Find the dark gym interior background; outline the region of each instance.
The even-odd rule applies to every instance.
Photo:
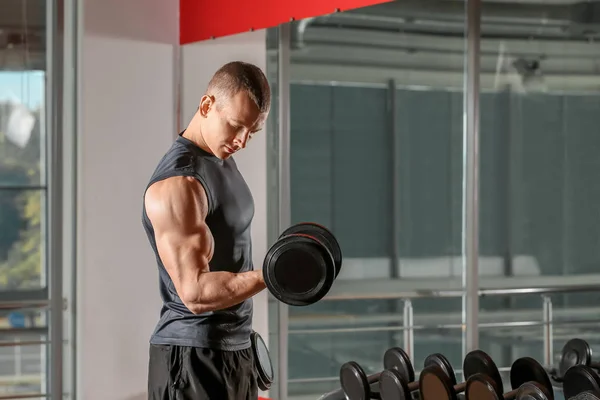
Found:
[[[506,376],[513,360],[529,355],[549,367],[558,362],[563,344],[573,336],[587,340],[594,349],[600,349],[598,304],[600,284],[600,157],[600,9],[595,1],[551,0],[485,0],[477,10],[480,23],[479,50],[473,55],[468,44],[468,3],[455,0],[399,1],[299,20],[274,28],[239,34],[200,45],[176,46],[177,7],[161,2],[142,2],[2,0],[0,12],[0,396],[32,394],[31,398],[144,399],[146,343],[158,313],[155,270],[139,222],[139,198],[153,159],[133,168],[131,177],[99,178],[101,169],[126,162],[125,151],[143,143],[148,154],[159,156],[192,111],[213,64],[234,57],[252,57],[267,70],[275,99],[266,131],[241,160],[256,191],[258,256],[289,222],[317,221],[333,229],[342,247],[345,264],[331,292],[323,301],[308,307],[287,307],[265,296],[257,312],[270,346],[277,377],[269,396],[274,399],[309,400],[339,386],[339,365],[353,359],[370,372],[381,370],[384,350],[401,345],[419,364],[429,353],[443,352],[459,372],[468,342],[464,313],[474,294],[477,298],[476,322],[478,346],[490,354]],[[123,273],[139,284],[137,315],[113,314],[110,303],[134,295],[129,288],[114,282]],[[477,263],[478,289],[466,300],[466,264]],[[474,206],[465,189],[474,168],[478,174],[478,195]],[[108,337],[124,350],[119,354],[104,354],[100,339]],[[469,120],[478,122],[478,148],[469,148]],[[474,261],[464,249],[477,236],[478,256]],[[478,96],[472,96],[473,73],[478,75]],[[470,58],[476,57],[479,69],[469,70]],[[475,166],[467,161],[474,151],[479,156]],[[465,229],[475,218],[476,233]],[[466,111],[476,102],[477,117]]]

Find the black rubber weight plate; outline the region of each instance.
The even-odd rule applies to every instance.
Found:
[[[398,347],[392,347],[387,350],[384,354],[383,364],[385,370],[393,369],[397,370],[405,381],[409,383],[415,381],[415,375],[414,368],[410,359],[408,355],[405,351]]]
[[[342,365],[340,372],[340,379],[341,387],[349,400],[369,400],[370,387],[366,376],[364,372],[356,362],[351,361]]]
[[[523,357],[514,361],[511,367],[510,374],[510,380],[512,389],[516,389],[525,383],[530,382],[537,382],[548,391],[552,391],[552,384],[548,375],[543,366],[534,359],[529,357]]]
[[[568,369],[573,366],[582,364],[585,365],[589,365],[591,358],[591,348],[587,342],[581,339],[575,338],[568,341],[563,347],[562,352],[561,359],[559,363],[559,372],[560,376],[564,376]]]
[[[449,378],[442,369],[437,366],[433,365],[421,371],[419,378],[419,390],[421,395],[420,400],[457,400],[457,395]]]
[[[323,226],[312,222],[303,222],[294,225],[284,231],[279,237],[280,238],[289,234],[296,233],[305,233],[315,237],[323,242],[329,249],[333,257],[336,269],[336,278],[340,271],[342,264],[342,252],[339,244],[333,233]]]
[[[466,383],[465,396],[466,400],[499,400],[498,391],[495,386],[494,380],[490,377],[486,375],[478,373],[473,375],[468,379]]]
[[[596,396],[600,396],[600,377],[592,368],[582,365],[576,365],[568,370],[564,376],[563,387],[564,396],[567,399],[574,397],[578,394],[586,391]]]
[[[457,385],[456,377],[453,370],[452,366],[448,359],[443,355],[439,353],[429,355],[424,362],[424,368],[425,368],[431,365],[436,365],[440,367],[448,376],[453,384],[453,385]]]
[[[468,380],[469,377],[479,373],[489,376],[494,380],[495,386],[498,391],[499,398],[503,398],[503,392],[504,392],[502,379],[496,365],[490,356],[486,353],[480,350],[474,350],[467,354],[463,363],[464,380]]]
[[[553,400],[552,392],[548,392],[543,386],[538,383],[534,382],[528,382],[520,386],[517,392],[516,399],[521,400]]]
[[[261,390],[267,390],[273,382],[274,374],[272,363],[269,352],[265,343],[260,335],[256,332],[252,332],[251,337],[255,360],[259,377],[259,381],[261,382]]]
[[[291,234],[275,242],[268,251],[263,264],[263,275],[270,292],[280,301],[293,306],[305,306],[319,301],[330,289],[334,280],[335,273],[331,255],[327,249],[316,239],[304,234]]]
[[[387,369],[381,372],[379,383],[379,391],[381,400],[410,400],[411,398],[410,392],[406,381],[402,377],[399,371],[394,369]]]

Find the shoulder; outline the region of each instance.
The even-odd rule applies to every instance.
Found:
[[[206,215],[208,204],[207,195],[201,183],[195,178],[191,176],[174,176],[159,181],[152,184],[146,192],[144,200],[146,208],[146,212],[151,219],[167,217],[171,218],[176,214],[198,213]]]
[[[172,176],[158,181],[149,186],[145,197],[151,201],[162,202],[167,201],[181,197],[206,197],[205,191],[202,185],[195,177],[186,175],[180,175],[176,176]]]

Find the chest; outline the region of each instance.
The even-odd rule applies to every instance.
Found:
[[[233,161],[227,161],[220,165],[213,165],[215,169],[211,175],[213,178],[211,184],[213,191],[213,212],[211,218],[212,222],[228,230],[234,235],[238,235],[246,232],[249,228],[255,212],[254,202],[252,194],[243,176],[239,171]]]

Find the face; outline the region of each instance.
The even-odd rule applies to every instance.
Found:
[[[268,113],[261,113],[257,106],[243,90],[230,98],[218,99],[212,96],[206,95],[202,97],[199,112],[202,117],[202,137],[213,154],[220,159],[226,159],[246,146],[253,135],[262,129]]]

